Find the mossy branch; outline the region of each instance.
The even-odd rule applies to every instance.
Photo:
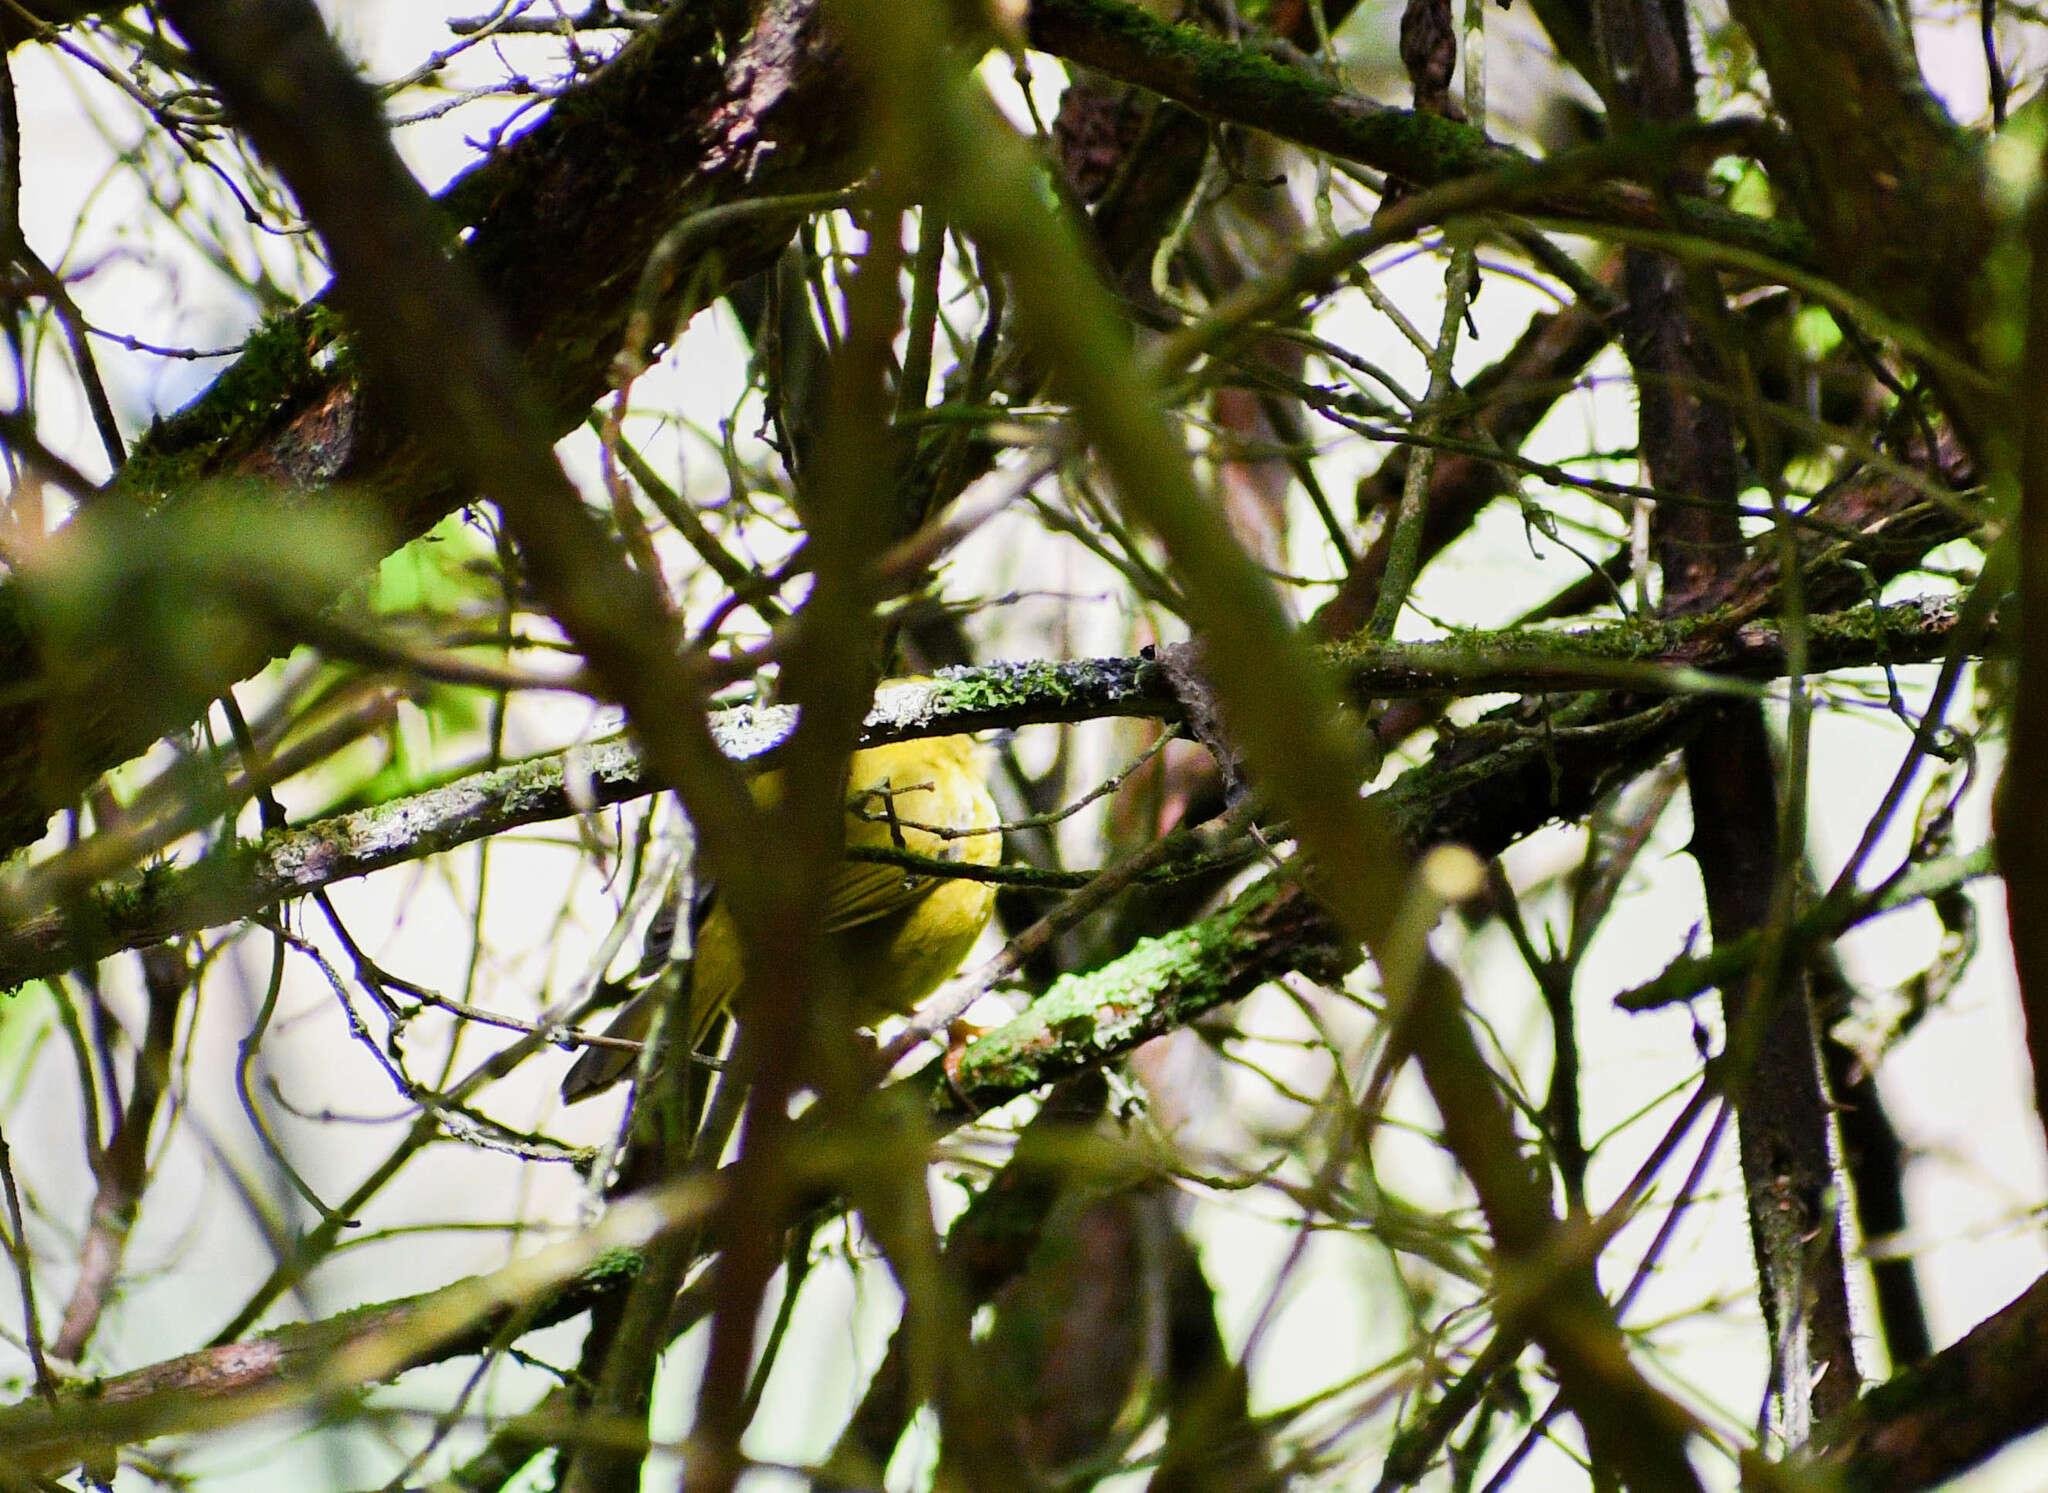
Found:
[[[98,885],[82,903],[36,895],[33,869],[0,888],[0,929],[0,986],[8,987],[125,949],[236,920],[333,884],[519,828],[633,800],[653,791],[638,756],[623,740],[614,739],[467,776],[382,805],[333,816],[221,851],[188,868],[151,867],[132,880]],[[1633,694],[1749,696],[1784,669],[1783,639],[1771,624],[1717,625],[1713,615],[1683,622],[1629,623],[1563,632],[1472,632],[1439,642],[1387,645],[1335,644],[1324,651],[1353,699],[1625,690]],[[1151,657],[997,664],[882,688],[867,722],[864,743],[1118,716],[1177,720],[1183,710],[1164,666]],[[1943,656],[1956,626],[1955,606],[1943,597],[1847,611],[1811,619],[1813,666],[1832,668],[1923,662]],[[1521,792],[1494,749],[1532,761],[1583,740],[1570,734],[1587,728],[1554,712],[1519,729],[1524,741],[1492,740],[1469,762],[1447,755],[1425,796],[1447,805],[1466,789]],[[744,760],[770,753],[794,723],[787,709],[741,707],[717,716],[713,731],[729,755]],[[1432,821],[1438,810],[1413,800],[1418,788],[1404,780],[1390,799],[1410,820]],[[1483,818],[1490,808],[1445,825],[1446,837],[1475,842],[1492,835]],[[1592,723],[1611,740],[1640,727],[1602,719]]]
[[[1534,164],[1532,158],[1488,138],[1482,130],[1437,114],[1395,108],[1345,91],[1333,83],[1267,52],[1231,44],[1190,25],[1174,25],[1125,0],[1032,0],[1027,27],[1032,46],[1159,94],[1204,116],[1268,133],[1313,151],[1364,164],[1417,187],[1430,187],[1507,166]],[[1576,184],[1545,199],[1541,208],[1582,222],[1669,228],[1799,265],[1811,261],[1812,242],[1797,224],[1740,214],[1703,199],[1603,181]],[[1660,180],[1685,136],[1645,131],[1642,151],[1618,172]]]

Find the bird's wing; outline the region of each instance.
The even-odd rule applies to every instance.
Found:
[[[836,867],[827,895],[824,923],[827,932],[837,932],[869,923],[909,909],[928,897],[938,883],[934,878],[916,875],[893,865],[847,861]]]
[[[931,831],[931,825],[963,829],[995,822],[995,809],[973,767],[971,742],[961,738],[872,748],[857,754],[847,805],[846,845],[850,849],[893,847],[936,859],[986,863],[1000,855],[1000,838],[994,834],[952,838]],[[828,891],[825,924],[828,932],[838,932],[907,911],[928,898],[944,879],[907,872],[899,866],[845,860],[836,869]]]

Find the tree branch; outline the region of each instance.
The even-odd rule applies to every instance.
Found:
[[[497,310],[533,399],[540,434],[554,440],[574,429],[603,390],[656,243],[686,222],[692,226],[648,308],[657,338],[736,282],[768,265],[811,204],[782,205],[781,198],[848,185],[863,168],[855,140],[857,93],[811,22],[816,0],[769,0],[745,37],[722,37],[709,6],[675,6],[604,68],[566,93],[542,120],[453,183],[437,200],[442,220],[463,232],[461,258]],[[372,526],[394,543],[418,534],[478,493],[404,435],[392,406],[364,398],[354,358],[334,356],[341,328],[321,301],[253,335],[242,357],[200,397],[141,441],[115,487],[149,510],[180,503],[206,479],[236,475],[303,489],[346,480],[352,498],[374,509]],[[30,843],[81,784],[188,722],[206,691],[169,701],[142,687],[125,657],[44,660],[40,622],[15,580],[0,586],[0,851]],[[218,658],[211,687],[216,694],[295,640],[268,636]],[[52,737],[58,707],[78,718],[76,733]]]
[[[1401,110],[1345,91],[1320,77],[1253,48],[1232,45],[1191,26],[1169,24],[1126,0],[1032,0],[1026,29],[1033,47],[1159,94],[1208,117],[1260,130],[1303,147],[1372,167],[1416,186],[1432,186],[1531,159],[1470,126],[1427,112]],[[1642,187],[1609,181],[1560,191],[1543,199],[1543,210],[1582,221],[1673,228],[1792,263],[1805,262],[1811,251],[1799,227],[1736,213],[1696,196],[1663,197]],[[1669,162],[1669,140],[1661,148],[1645,151],[1637,168],[1659,179]]]
[[[81,902],[38,896],[22,880],[0,884],[0,909],[21,909],[0,919],[0,989],[131,948],[235,921],[322,888],[531,824],[560,819],[642,797],[657,789],[636,750],[615,738],[466,776],[381,805],[324,818],[215,853],[187,869],[152,866],[133,881],[100,884]],[[1745,691],[1784,670],[1784,639],[1776,626],[1754,622],[1717,633],[1709,622],[1626,624],[1568,632],[1476,634],[1447,642],[1325,649],[1347,692],[1357,700],[1520,693]],[[1163,667],[1145,658],[990,664],[879,690],[862,737],[864,746],[916,737],[1115,717],[1178,720],[1184,710]],[[1813,654],[1837,668],[1923,662],[1944,657],[1958,622],[1952,602],[1929,597],[1813,619]],[[714,714],[713,733],[727,755],[744,762],[773,750],[793,725],[792,711],[746,707]],[[1474,815],[1461,838],[1495,838]]]
[[[1771,85],[1772,100],[1789,124],[1799,168],[1781,176],[1836,276],[1919,328],[1940,346],[1967,352],[1981,328],[1984,306],[1979,270],[1994,233],[1979,142],[1950,121],[1917,72],[1890,9],[1864,0],[1732,0],[1730,11],[1752,40]],[[1964,415],[1980,402],[1953,388],[1943,391]]]
[[[1943,1483],[1985,1460],[2011,1442],[2048,1424],[2048,1399],[2039,1390],[2048,1370],[2048,1277],[2044,1277],[1956,1343],[1870,1391],[1846,1413],[1821,1428],[1815,1443],[1819,1464],[1838,1474],[1845,1493],[1911,1493]]]

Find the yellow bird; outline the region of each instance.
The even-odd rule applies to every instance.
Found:
[[[866,1024],[909,1010],[943,984],[970,952],[993,911],[994,887],[984,880],[916,875],[893,865],[848,860],[838,867],[828,892],[825,924],[848,976],[856,1021]],[[902,742],[862,750],[851,756],[845,838],[848,849],[896,847],[922,856],[984,867],[996,864],[1001,854],[1000,821],[972,738],[964,735]],[[742,984],[737,929],[713,890],[701,914],[692,964],[687,1029],[675,1035],[686,1051],[699,1047]],[[621,1049],[592,1046],[572,1065],[561,1086],[565,1101],[575,1102],[602,1092],[632,1071],[635,1056]],[[614,1017],[605,1034],[635,1041],[643,1040],[660,997],[658,986],[635,995]],[[780,774],[757,778],[753,795],[766,807],[780,795]]]

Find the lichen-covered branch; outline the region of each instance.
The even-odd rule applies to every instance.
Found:
[[[366,1306],[241,1342],[223,1344],[67,1390],[52,1404],[34,1397],[0,1410],[0,1474],[53,1472],[100,1458],[123,1446],[185,1431],[215,1431],[271,1414],[318,1406],[426,1363],[481,1350],[510,1322],[536,1328],[572,1317],[634,1279],[646,1244],[668,1232],[703,1219],[716,1195],[716,1180],[700,1178],[617,1203],[600,1224],[488,1276],[468,1277],[421,1296]]]
[[[655,789],[637,752],[614,739],[467,776],[396,801],[327,818],[217,852],[190,868],[151,867],[134,880],[93,888],[85,914],[26,896],[23,882],[0,883],[0,906],[22,909],[0,923],[0,989],[128,948],[234,921],[328,886],[525,826],[640,798]],[[1744,692],[1783,671],[1783,641],[1774,625],[1752,622],[1717,633],[1709,622],[1622,624],[1560,633],[1478,633],[1440,643],[1333,646],[1325,654],[1355,699],[1623,689],[1635,695]],[[1154,660],[1136,658],[986,665],[880,689],[863,738],[869,745],[909,737],[1123,716],[1178,720],[1183,710],[1166,671]],[[1923,662],[1944,656],[1957,624],[1955,607],[1943,597],[1814,618],[1814,650],[1837,667]],[[741,707],[714,716],[713,732],[728,755],[744,760],[771,750],[794,722],[787,709]],[[1528,717],[1535,751],[1571,750],[1579,731],[1566,713]],[[1477,844],[1495,838],[1480,809],[1445,836]],[[1597,728],[1607,741],[1635,728],[1624,721]],[[1475,789],[1499,763],[1474,773]],[[1391,800],[1403,804],[1412,790],[1403,785]]]

